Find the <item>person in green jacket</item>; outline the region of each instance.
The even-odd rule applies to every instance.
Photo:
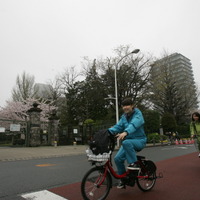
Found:
[[[200,114],[198,112],[194,112],[192,115],[192,120],[190,126],[190,130],[191,136],[194,140],[195,138],[195,145],[199,153],[198,155],[200,159]]]

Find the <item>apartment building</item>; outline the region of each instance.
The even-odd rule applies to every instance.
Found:
[[[189,109],[191,112],[198,109],[197,93],[196,88],[191,61],[186,57],[179,53],[173,53],[173,54],[166,56],[159,60],[158,60],[151,65],[151,74],[152,80],[158,80],[161,85],[163,81],[167,81],[175,86],[178,91],[182,93],[182,97],[184,98],[190,99],[191,104]]]

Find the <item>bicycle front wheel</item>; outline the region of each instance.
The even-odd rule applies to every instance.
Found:
[[[81,186],[81,190],[82,196],[84,200],[104,200],[107,196],[109,193],[112,183],[111,178],[109,173],[107,173],[105,177],[105,173],[104,175],[105,169],[103,168],[96,167],[91,169],[85,174],[85,175],[82,180]]]

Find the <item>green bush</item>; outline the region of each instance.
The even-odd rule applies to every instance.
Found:
[[[147,143],[151,143],[155,142],[155,143],[159,142],[160,138],[160,137],[158,133],[151,133],[147,135]]]
[[[165,135],[160,135],[160,141],[167,140],[169,138]]]
[[[159,143],[163,140],[166,140],[167,138],[167,136],[158,134],[159,133],[150,133],[152,134],[147,134],[147,143]]]
[[[190,137],[190,125],[183,125],[185,126],[181,125],[183,126],[180,125],[178,126],[177,127],[178,136],[181,138],[185,137],[187,137],[185,138]]]
[[[84,122],[85,125],[93,125],[94,124],[94,120],[90,119],[86,119]]]

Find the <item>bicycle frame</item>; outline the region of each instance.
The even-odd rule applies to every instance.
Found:
[[[131,171],[132,170],[127,170],[124,174],[120,175],[115,172],[112,166],[112,164],[110,160],[110,159],[101,167],[104,167],[105,171],[104,170],[103,179],[100,181],[101,182],[96,185],[99,186],[104,182],[104,181],[107,175],[108,171],[109,171],[112,176],[117,179],[121,179],[127,177],[127,176]],[[145,167],[141,161],[141,159],[140,159],[136,162],[140,165],[141,169],[142,169],[146,171],[145,168]],[[148,174],[144,176],[137,176],[135,177],[139,179],[142,178],[148,178],[149,176]],[[98,179],[97,182],[99,181]]]

